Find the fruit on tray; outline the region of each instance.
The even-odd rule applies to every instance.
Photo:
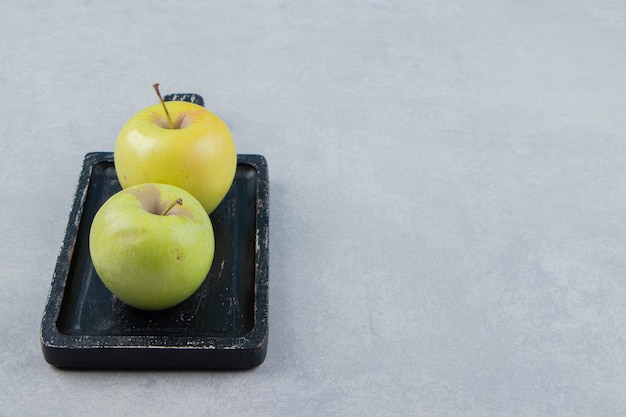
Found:
[[[98,275],[107,288],[123,302],[138,309],[149,310],[161,310],[177,305],[193,294],[206,279],[213,260],[215,245],[214,233],[211,221],[205,209],[193,195],[179,187],[167,184],[150,183],[128,187],[110,197],[98,210],[91,225],[89,240],[91,259]]]
[[[120,131],[115,145],[114,158],[118,179],[123,188],[143,183],[162,183],[174,185],[184,189],[195,196],[209,214],[217,207],[227,194],[233,182],[237,164],[236,147],[229,128],[219,117],[200,105],[183,101],[174,101],[164,102],[158,89],[158,83],[153,86],[159,97],[160,103],[140,111],[128,120]]]

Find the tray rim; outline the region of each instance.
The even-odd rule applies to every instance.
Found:
[[[255,250],[254,311],[254,325],[247,334],[235,337],[147,335],[135,336],[69,335],[61,332],[57,325],[65,292],[78,230],[82,219],[84,205],[95,165],[103,162],[114,163],[114,156],[112,152],[89,152],[85,156],[61,248],[54,271],[40,328],[40,342],[46,362],[59,367],[86,367],[125,368],[129,366],[105,366],[82,364],[74,364],[61,358],[70,350],[73,354],[90,351],[103,353],[108,350],[115,350],[117,356],[126,349],[130,351],[145,350],[146,352],[171,351],[178,355],[194,351],[204,356],[196,355],[198,364],[187,363],[179,368],[247,368],[256,366],[264,361],[267,349],[268,328],[269,252],[269,179],[267,162],[264,156],[257,154],[237,154],[237,165],[250,165],[260,174],[257,183],[257,222]],[[241,363],[221,366],[207,356],[218,351],[223,351],[221,356],[228,361],[229,353],[247,351],[251,354],[250,359]],[[179,366],[150,365],[150,360],[142,364],[140,360],[137,365],[142,368],[178,368]],[[78,363],[81,355],[77,356]]]

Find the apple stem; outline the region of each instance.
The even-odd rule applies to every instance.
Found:
[[[159,90],[159,85],[160,84],[156,83],[152,85],[162,105],[166,115],[169,126],[170,129],[174,129],[174,127],[173,123],[164,101]]]
[[[182,199],[180,198],[177,199],[169,204],[167,208],[165,209],[161,215],[163,216],[167,215],[172,208],[177,205],[182,205],[183,203]]]

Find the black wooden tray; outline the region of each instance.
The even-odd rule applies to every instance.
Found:
[[[121,188],[116,176],[112,153],[97,152],[86,155],[66,233],[54,274],[41,328],[41,344],[45,360],[54,366],[75,368],[194,369],[242,369],[257,366],[264,361],[267,349],[268,328],[269,182],[266,159],[260,155],[238,155],[238,165],[233,186],[220,206],[211,214],[216,240],[216,249],[213,264],[206,281],[194,295],[179,305],[163,311],[151,312],[137,310],[122,303],[106,289],[96,274],[90,258],[88,244],[89,230],[95,213],[106,200]]]

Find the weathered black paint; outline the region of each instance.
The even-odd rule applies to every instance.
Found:
[[[122,303],[107,290],[97,276],[90,259],[88,244],[89,229],[95,213],[106,200],[121,188],[116,176],[113,153],[95,152],[86,155],[66,233],[53,277],[50,293],[43,317],[41,331],[41,343],[45,360],[54,366],[74,368],[179,369],[244,369],[260,365],[266,357],[268,335],[269,183],[267,162],[262,155],[239,155],[236,176],[231,189],[221,204],[211,215],[216,237],[216,250],[213,264],[206,281],[194,295],[179,305],[164,311],[150,312],[136,310]]]

